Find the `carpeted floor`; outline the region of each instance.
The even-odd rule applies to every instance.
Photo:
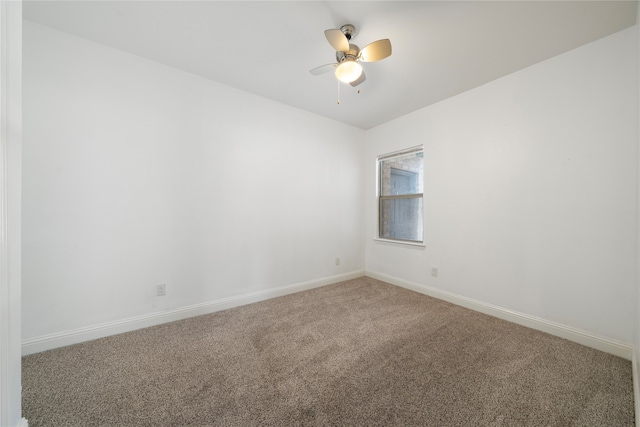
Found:
[[[369,278],[358,279],[207,315],[23,357],[23,408],[30,427],[47,426],[284,426],[288,425],[355,426],[626,426],[634,425],[632,367],[629,361]]]

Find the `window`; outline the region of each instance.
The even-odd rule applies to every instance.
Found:
[[[378,186],[378,238],[416,243],[423,243],[423,151],[422,146],[378,157],[378,175],[379,179]]]

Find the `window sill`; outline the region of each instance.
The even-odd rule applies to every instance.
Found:
[[[381,238],[374,238],[373,241],[388,244],[397,245],[408,246],[416,248],[420,248],[424,249],[426,247],[424,243],[412,242],[396,240],[385,239]]]

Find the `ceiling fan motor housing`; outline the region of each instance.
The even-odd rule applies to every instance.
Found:
[[[351,60],[357,60],[360,50],[358,46],[353,44],[349,44],[349,51],[345,52],[341,52],[337,51],[336,54],[336,59],[338,63],[341,63],[348,59]]]

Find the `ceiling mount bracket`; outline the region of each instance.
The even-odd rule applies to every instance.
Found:
[[[354,26],[350,24],[346,24],[340,27],[340,29],[347,39],[347,40],[351,40],[351,39],[355,34],[355,26]]]

